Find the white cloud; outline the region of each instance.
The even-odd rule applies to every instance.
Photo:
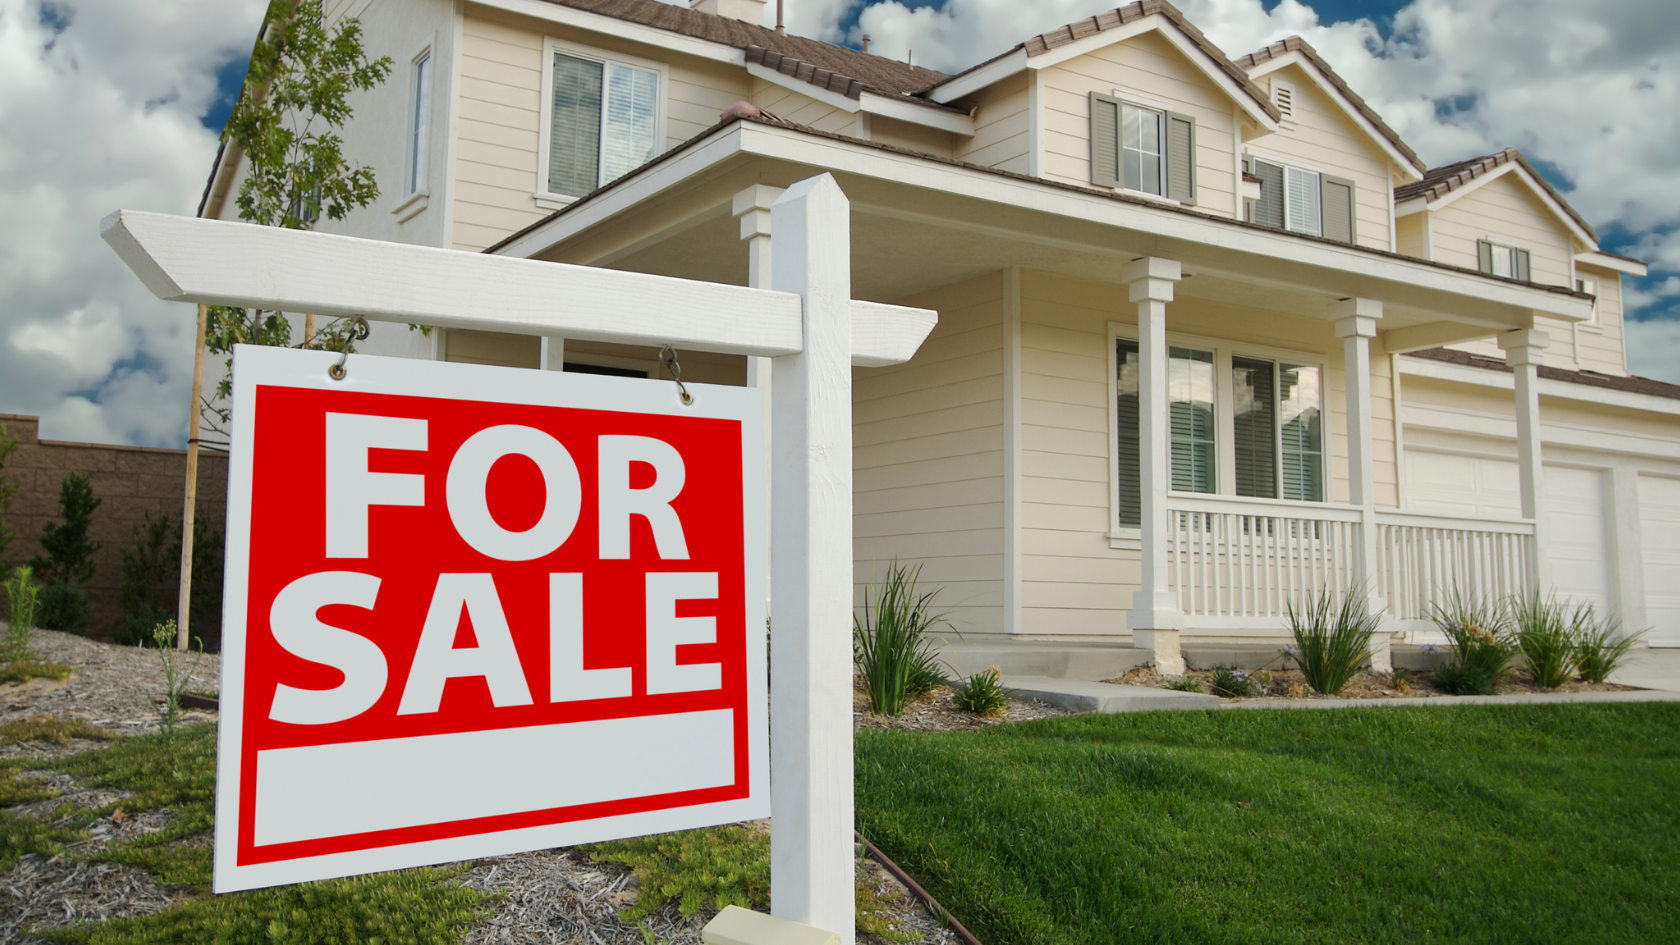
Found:
[[[1663,319],[1627,323],[1628,369],[1633,374],[1680,385],[1680,320]]]
[[[216,136],[198,120],[215,94],[215,69],[237,51],[248,50],[263,12],[259,0],[175,0],[162,4],[137,4],[106,0],[54,3],[48,17],[69,25],[58,33],[44,23],[38,0],[0,0],[0,412],[40,413],[46,437],[150,444],[177,443],[185,435],[194,309],[156,301],[98,237],[99,219],[119,207],[187,213],[194,211],[216,147]]]

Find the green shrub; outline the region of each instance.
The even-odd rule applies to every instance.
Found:
[[[1009,691],[1002,684],[1000,667],[994,665],[981,672],[970,675],[955,691],[955,704],[965,711],[988,717],[1000,717],[1005,715],[1010,699]]]
[[[1241,698],[1255,695],[1256,687],[1248,672],[1231,667],[1220,666],[1213,669],[1207,679],[1207,687],[1212,694],[1225,698]]]
[[[1509,664],[1518,651],[1511,623],[1511,607],[1506,603],[1468,593],[1455,588],[1430,605],[1430,618],[1449,639],[1451,650],[1448,657],[1435,671],[1432,678],[1435,688],[1456,695],[1492,694],[1506,677]]]
[[[1602,684],[1621,666],[1633,646],[1644,636],[1644,632],[1623,636],[1619,621],[1613,618],[1601,619],[1589,611],[1588,618],[1579,625],[1573,643],[1578,671],[1582,679],[1588,682]]]
[[[39,543],[47,554],[32,559],[31,564],[40,580],[47,584],[79,584],[91,579],[95,572],[93,557],[103,546],[88,537],[92,516],[103,500],[94,496],[89,477],[71,470],[62,480],[59,501],[62,523],[49,522],[43,525]]]
[[[729,904],[765,912],[769,907],[770,837],[764,832],[736,825],[648,836],[586,846],[581,849],[594,860],[630,866],[641,884],[640,900],[621,916],[632,922],[656,913],[669,902],[676,901],[683,916],[690,916],[705,906],[720,910]]]
[[[66,584],[49,584],[41,589],[37,618],[38,627],[72,633],[85,633],[92,615],[92,606],[86,594],[80,587]]]
[[[1288,605],[1288,619],[1295,644],[1291,654],[1309,686],[1325,695],[1338,695],[1353,676],[1368,661],[1371,641],[1379,625],[1379,617],[1369,613],[1365,594],[1354,588],[1342,595],[1339,604],[1334,593],[1326,589],[1308,597],[1304,607],[1297,609],[1293,601]]]
[[[1412,691],[1414,674],[1410,669],[1403,667],[1395,667],[1390,674],[1390,685],[1397,692],[1406,693]]]
[[[29,653],[32,632],[36,625],[39,605],[40,588],[33,580],[31,568],[18,566],[0,586],[4,589],[8,607],[8,633],[5,642],[5,658],[13,661],[26,659]]]
[[[1203,683],[1187,675],[1180,677],[1169,679],[1164,688],[1177,691],[1199,693],[1204,692]]]
[[[1572,609],[1554,597],[1545,599],[1536,596],[1515,600],[1511,606],[1516,644],[1536,684],[1545,688],[1554,689],[1572,680],[1577,669],[1578,651],[1575,642],[1584,623],[1593,619],[1591,606],[1578,606]]]
[[[919,565],[910,569],[894,560],[879,587],[865,589],[863,618],[854,617],[854,663],[865,678],[872,710],[882,715],[899,716],[908,702],[927,693],[942,683],[944,676],[934,652],[930,628],[946,622],[943,616],[928,613],[937,591],[918,593]]]
[[[152,630],[158,623],[175,618],[179,580],[180,529],[174,526],[171,515],[165,511],[155,519],[146,511],[143,522],[134,526],[134,546],[122,551],[123,582],[120,599],[124,614],[123,621],[113,632],[114,641],[122,645],[143,645],[149,642]]]

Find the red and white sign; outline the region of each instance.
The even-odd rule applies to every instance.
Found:
[[[234,355],[237,415],[230,468],[214,887],[221,892],[733,822],[769,816],[765,642],[765,501],[762,402],[756,389],[689,385],[695,403],[684,407],[672,382],[355,356],[342,382],[327,376],[338,355],[240,346]]]

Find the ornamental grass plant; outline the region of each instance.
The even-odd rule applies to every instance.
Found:
[[[1327,588],[1307,597],[1306,603],[1298,609],[1293,601],[1289,604],[1287,617],[1295,643],[1293,656],[1308,685],[1321,694],[1337,696],[1368,659],[1371,641],[1377,630],[1379,617],[1370,613],[1365,594],[1355,588],[1339,596]]]
[[[1602,685],[1622,665],[1633,646],[1644,636],[1644,632],[1624,635],[1619,621],[1613,618],[1600,618],[1589,608],[1586,619],[1577,626],[1573,644],[1577,670],[1582,680]]]
[[[1574,679],[1579,660],[1576,642],[1585,626],[1593,620],[1591,605],[1578,605],[1572,608],[1554,597],[1533,596],[1514,600],[1510,607],[1517,648],[1536,684],[1553,690]]]
[[[933,627],[946,622],[944,615],[929,611],[938,590],[922,592],[918,588],[920,566],[908,567],[893,560],[880,584],[865,589],[863,615],[854,619],[854,661],[859,672],[865,677],[871,710],[881,715],[898,716],[909,702],[926,694],[942,683],[945,677],[934,651]]]
[[[1005,713],[1010,699],[1009,692],[1002,683],[1000,667],[994,665],[969,677],[956,689],[954,700],[957,707],[965,711],[991,718],[1002,717]]]
[[[1455,587],[1429,606],[1429,617],[1448,638],[1451,648],[1448,659],[1435,670],[1432,681],[1435,688],[1456,695],[1492,695],[1509,673],[1509,664],[1519,651],[1510,604],[1493,598],[1476,595]]]

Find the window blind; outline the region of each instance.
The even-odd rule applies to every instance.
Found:
[[[601,146],[603,163],[600,186],[604,186],[651,160],[657,154],[658,78],[656,73],[614,63],[608,66],[604,127]]]
[[[1159,195],[1163,193],[1162,182],[1162,113],[1129,105],[1123,105],[1121,109],[1121,148],[1123,183],[1126,188]]]
[[[1211,352],[1175,347],[1169,349],[1168,387],[1169,391],[1172,474],[1172,486],[1175,491],[1206,493],[1215,492],[1216,432],[1214,405],[1214,366]]]
[[[1287,167],[1287,228],[1293,232],[1315,236],[1321,235],[1320,196],[1320,180],[1318,174]]]
[[[1141,526],[1141,485],[1139,388],[1140,376],[1139,347],[1137,340],[1118,339],[1116,355],[1117,375],[1117,476],[1119,524],[1126,527]]]
[[[1237,495],[1249,497],[1277,498],[1276,367],[1273,362],[1241,357],[1232,357],[1233,404],[1233,431],[1235,451],[1234,479]]]
[[[583,196],[595,190],[599,184],[603,81],[604,64],[557,53],[554,60],[548,184],[548,192],[572,196]]]
[[[1301,501],[1324,501],[1322,409],[1322,371],[1320,367],[1282,364],[1279,372],[1282,458],[1283,498]]]
[[[1285,224],[1284,167],[1253,159],[1250,172],[1261,179],[1261,196],[1251,207],[1251,222],[1259,225],[1282,229]]]

